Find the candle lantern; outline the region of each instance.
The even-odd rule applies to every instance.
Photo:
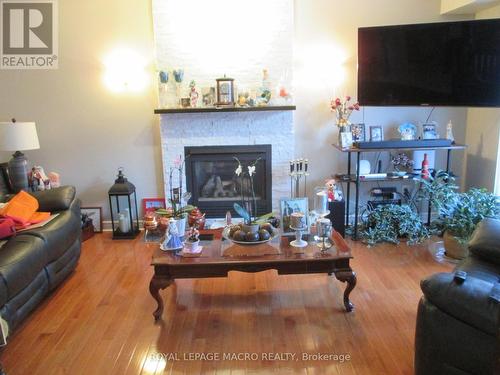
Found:
[[[134,239],[140,232],[139,227],[137,202],[135,186],[124,177],[123,168],[118,168],[118,175],[113,186],[108,190],[113,235],[112,239]],[[133,198],[134,206],[132,206],[132,200]]]
[[[216,105],[221,106],[232,106],[235,104],[234,99],[234,78],[228,78],[227,79],[225,75],[224,78],[220,78],[216,79],[217,85],[217,100]]]

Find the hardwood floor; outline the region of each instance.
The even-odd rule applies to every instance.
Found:
[[[351,295],[356,311],[347,314],[343,309],[342,294],[345,285],[326,275],[306,275],[278,276],[275,271],[248,274],[233,272],[227,278],[177,280],[175,286],[163,291],[165,306],[163,321],[154,324],[152,313],[156,305],[147,288],[153,272],[149,264],[153,245],[145,245],[140,238],[134,241],[111,241],[109,233],[94,237],[83,244],[80,262],[74,274],[35,310],[10,339],[0,357],[0,361],[9,375],[44,374],[343,374],[412,374],[415,321],[418,301],[421,295],[419,281],[432,273],[451,270],[453,265],[436,263],[425,246],[387,245],[369,248],[358,242],[352,242],[354,258],[351,264],[358,277],[357,285]],[[341,358],[303,358],[302,354],[336,354]],[[264,353],[290,353],[296,358],[266,358]],[[223,360],[224,353],[242,353],[240,357]],[[210,352],[220,356],[219,360],[209,360]],[[209,357],[199,359],[195,355]]]

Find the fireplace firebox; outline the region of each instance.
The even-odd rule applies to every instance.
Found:
[[[244,166],[260,158],[256,166],[256,172],[254,176],[254,188],[259,215],[272,212],[272,174],[271,145],[236,145],[234,146],[217,146],[185,147],[186,175],[187,189],[193,194],[189,203],[196,206],[210,218],[220,218],[225,216],[226,212],[230,211],[233,216],[238,216],[233,208],[233,203],[241,201],[242,192],[246,196],[250,195],[249,185],[244,179],[242,185],[234,173],[238,165],[234,157],[238,158]]]

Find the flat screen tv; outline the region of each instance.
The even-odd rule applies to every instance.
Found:
[[[358,28],[358,99],[360,104],[368,106],[454,106],[481,107],[500,107],[500,19],[466,21]]]

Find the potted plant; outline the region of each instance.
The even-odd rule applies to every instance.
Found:
[[[401,205],[386,205],[380,206],[370,211],[365,222],[362,227],[361,232],[362,239],[370,246],[374,245],[380,242],[386,242],[398,244],[401,238],[407,239],[407,243],[411,245],[419,243],[429,237],[429,231],[422,222],[418,214],[407,204]]]
[[[240,183],[241,204],[235,203],[233,206],[235,210],[243,219],[242,231],[246,233],[257,233],[259,230],[259,225],[256,221],[257,211],[257,202],[254,189],[254,183],[253,178],[256,172],[256,165],[261,158],[257,159],[244,168],[238,157],[234,157],[238,164],[235,173]]]
[[[187,238],[185,242],[184,243],[184,247],[187,252],[191,252],[194,253],[198,251],[200,239],[199,241],[199,233],[198,229],[194,226],[192,227],[191,227],[187,233]]]
[[[454,178],[441,171],[436,173],[436,177],[431,177],[428,181],[422,180],[423,186],[425,191],[429,196],[433,205],[438,209],[439,217],[433,224],[434,229],[443,235],[445,251],[447,256],[457,259],[464,259],[468,254],[468,250],[467,245],[479,222],[488,217],[498,217],[500,214],[500,205],[497,197],[485,189],[480,189],[474,188],[466,192],[462,193],[457,192],[458,187],[454,184]]]
[[[170,222],[175,224],[180,235],[183,236],[185,232],[187,218],[190,212],[196,208],[191,205],[187,205],[187,201],[191,198],[191,193],[187,192],[183,192],[183,176],[184,162],[181,156],[180,156],[173,161],[173,167],[170,166],[168,187],[169,195],[168,201],[171,206],[165,209],[159,209],[155,212],[159,215],[172,219]],[[176,177],[178,186],[174,187],[174,177]]]

